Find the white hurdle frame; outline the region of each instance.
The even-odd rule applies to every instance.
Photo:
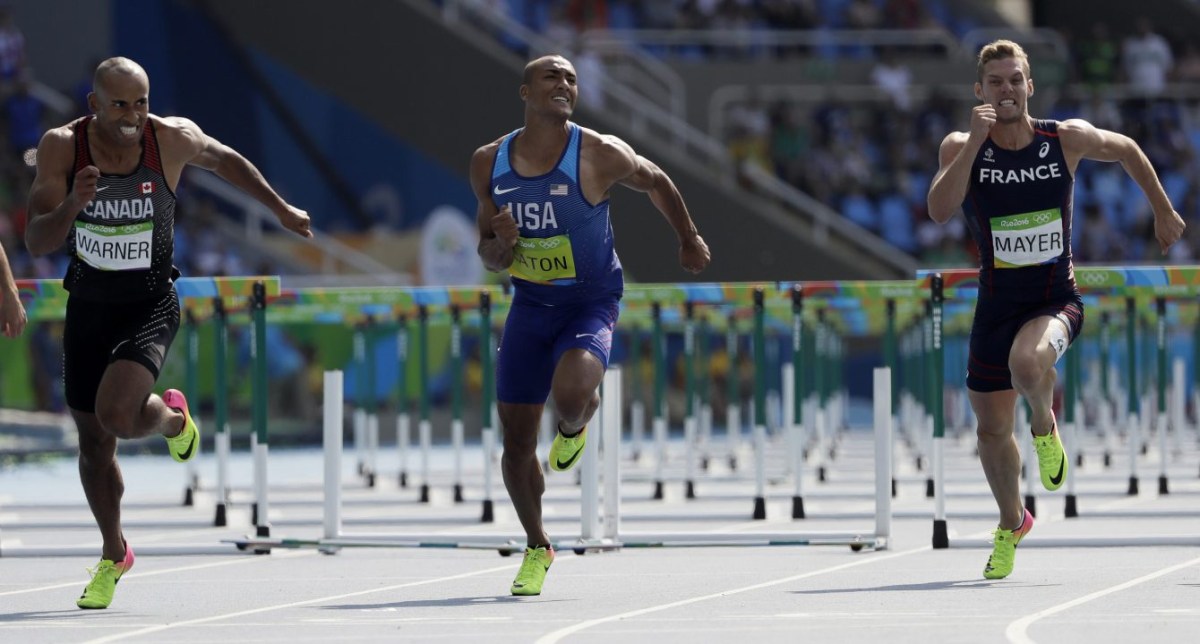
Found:
[[[570,549],[577,553],[628,548],[677,547],[846,545],[856,552],[868,547],[874,550],[887,550],[891,523],[891,442],[892,438],[890,369],[884,367],[875,369],[876,519],[873,531],[786,532],[717,534],[701,532],[622,534],[620,530],[621,388],[621,370],[614,367],[606,373],[602,390],[607,392],[598,411],[599,440],[596,449],[586,450],[582,460],[581,530],[579,538],[554,541],[554,548],[561,550]],[[324,535],[322,539],[250,538],[229,541],[244,550],[252,548],[259,553],[274,548],[316,548],[326,553],[333,553],[344,547],[392,547],[495,550],[504,555],[522,551],[524,534],[470,534],[471,541],[455,541],[445,534],[352,534],[341,531],[340,498],[342,456],[340,372],[325,372],[325,498]],[[601,500],[601,473],[603,477],[603,504]],[[484,442],[487,451],[487,433],[485,429]]]

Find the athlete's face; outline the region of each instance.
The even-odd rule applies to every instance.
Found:
[[[1033,81],[1028,76],[1023,59],[1009,57],[989,61],[985,64],[982,80],[975,85],[976,97],[985,103],[990,104],[995,108],[998,123],[1011,123],[1026,118],[1028,98],[1033,95]]]
[[[96,125],[104,138],[118,146],[134,146],[139,145],[148,115],[148,80],[144,73],[129,73],[115,72],[106,75],[97,83],[89,97],[89,105],[96,117]]]
[[[576,104],[578,93],[575,70],[570,62],[560,57],[550,57],[540,61],[531,72],[528,82],[521,86],[521,95],[526,104],[536,112],[566,117],[570,117]]]

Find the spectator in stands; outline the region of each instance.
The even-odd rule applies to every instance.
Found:
[[[1152,24],[1148,18],[1143,17],[1138,19],[1136,33],[1128,37],[1123,43],[1122,62],[1131,90],[1146,98],[1152,98],[1162,95],[1174,61],[1170,46],[1164,37],[1154,32]]]
[[[7,6],[0,6],[0,93],[6,93],[18,79],[22,77],[27,68],[27,62],[24,36],[13,20],[11,12]]]
[[[1120,51],[1118,44],[1109,32],[1107,24],[1101,21],[1097,21],[1092,25],[1089,37],[1081,41],[1075,49],[1078,66],[1077,72],[1079,80],[1094,90],[1105,88],[1116,82],[1119,69]]]
[[[884,48],[880,53],[879,60],[872,70],[870,76],[873,84],[887,94],[895,108],[902,112],[907,113],[913,109],[913,102],[911,94],[912,72],[907,66],[900,62],[891,48]]]
[[[883,20],[883,14],[875,0],[852,0],[845,10],[845,24],[847,28],[867,30],[881,28]]]
[[[44,103],[38,98],[30,93],[31,87],[31,80],[27,76],[16,80],[13,93],[4,100],[3,113],[7,122],[7,131],[9,152],[18,165],[30,165],[25,162],[27,152],[36,148],[44,130],[43,123],[47,111]]]

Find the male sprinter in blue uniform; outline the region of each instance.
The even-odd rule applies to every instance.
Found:
[[[93,114],[46,132],[37,149],[37,171],[30,193],[26,245],[35,256],[52,252],[66,241],[71,259],[63,285],[69,291],[63,340],[65,397],[79,431],[79,468],[84,491],[103,538],[102,558],[77,605],[87,609],[104,609],[110,604],[117,581],[134,564],[134,553],[125,541],[119,517],[124,484],[116,458],[117,440],[162,434],[175,461],[191,460],[198,448],[199,433],[182,392],[171,388],[160,397],[151,393],[179,324],[179,304],[173,284],[179,274],[173,265],[175,191],[185,164],[209,169],[269,207],[286,229],[310,238],[309,215],[280,199],[249,160],[204,133],[195,123],[180,117],[161,117],[148,113],[149,80],[141,66],[127,58],[110,58],[97,66],[88,100]]]
[[[982,103],[973,109],[969,132],[951,132],[940,146],[940,166],[928,193],[929,214],[938,224],[948,222],[960,205],[980,252],[980,287],[971,336],[967,380],[970,402],[978,420],[978,446],[981,463],[1000,511],[1000,523],[994,534],[994,549],[984,569],[984,577],[997,580],[1011,574],[1017,544],[1033,527],[1033,517],[1022,507],[1019,490],[1020,457],[1013,433],[1016,396],[1023,395],[1032,410],[1031,427],[1043,485],[1050,490],[1059,489],[1066,477],[1068,461],[1057,430],[1052,404],[1056,378],[1055,364],[1082,328],[1084,311],[1073,273],[1070,248],[1074,173],[1081,158],[1120,163],[1147,196],[1154,212],[1155,234],[1163,253],[1181,237],[1185,224],[1171,204],[1146,156],[1134,140],[1075,118],[1059,122],[1031,118],[1026,105],[1034,90],[1028,58],[1019,44],[1001,39],[983,47],[978,55],[975,95]]]
[[[606,369],[623,286],[622,268],[614,250],[608,198],[610,189],[618,184],[646,193],[676,231],[680,244],[679,258],[683,268],[696,274],[708,265],[711,256],[673,182],[659,167],[637,154],[622,140],[581,127],[569,121],[578,97],[575,68],[562,56],[545,56],[527,64],[519,94],[526,105],[524,127],[476,150],[471,160],[470,179],[478,201],[479,253],[489,271],[510,271],[515,292],[497,358],[497,401],[504,439],[503,480],[528,537],[524,561],[510,591],[515,595],[539,595],[554,553],[542,523],[541,498],[546,485],[535,453],[538,424],[548,395],[552,394],[560,418],[549,456],[550,468],[560,472],[573,467],[587,440],[585,426],[600,403],[597,390]]]

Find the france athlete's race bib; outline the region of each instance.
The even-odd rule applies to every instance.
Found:
[[[991,218],[991,222],[994,268],[1015,268],[1049,263],[1063,254],[1064,246],[1061,209],[1055,208],[1041,211]]]
[[[532,282],[551,283],[556,280],[573,280],[576,276],[571,243],[568,234],[545,238],[529,238],[519,237],[513,250],[514,260],[508,271],[515,277]]]
[[[149,221],[121,226],[109,226],[77,221],[75,225],[76,253],[80,259],[96,269],[113,271],[143,269],[150,269],[153,238],[153,223]]]

